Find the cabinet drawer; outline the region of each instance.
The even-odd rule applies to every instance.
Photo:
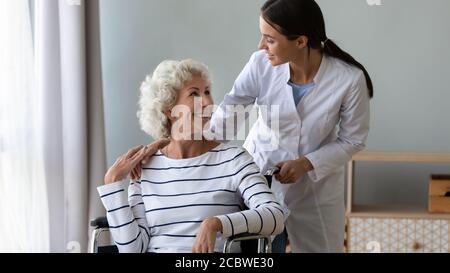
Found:
[[[371,252],[394,253],[435,253],[450,252],[449,243],[449,231],[450,221],[446,219],[401,218],[387,218],[353,217],[349,217],[347,224],[347,251],[352,253]]]

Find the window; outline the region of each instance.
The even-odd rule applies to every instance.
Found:
[[[30,12],[30,2],[26,0],[0,0],[0,252],[48,252],[48,209],[41,148],[40,141],[41,134],[39,120],[39,97],[36,93],[34,82],[34,67],[32,27]]]

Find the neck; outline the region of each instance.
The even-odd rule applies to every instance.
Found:
[[[300,84],[306,84],[312,82],[320,67],[322,61],[323,55],[319,50],[315,49],[310,49],[309,53],[306,48],[299,56],[289,63],[291,76],[290,79],[293,83]]]
[[[220,143],[203,139],[203,140],[172,140],[162,151],[167,157],[175,159],[180,159],[196,157],[201,155],[207,152],[220,144]]]

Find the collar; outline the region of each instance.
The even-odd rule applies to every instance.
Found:
[[[316,74],[313,79],[313,82],[317,85],[324,77],[326,73],[325,74],[326,71],[330,60],[328,59],[331,58],[324,53],[323,54],[320,66]],[[290,79],[290,70],[289,63],[285,63],[287,64],[284,64],[285,76],[286,77],[285,82],[288,83]]]

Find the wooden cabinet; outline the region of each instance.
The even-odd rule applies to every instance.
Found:
[[[438,213],[429,213],[426,207],[422,208],[391,206],[356,206],[353,202],[354,186],[358,182],[354,180],[354,172],[358,161],[416,162],[441,162],[450,163],[450,154],[400,153],[362,152],[353,157],[348,164],[347,170],[346,243],[346,252],[366,252],[411,253],[429,253],[450,252],[450,214]]]

